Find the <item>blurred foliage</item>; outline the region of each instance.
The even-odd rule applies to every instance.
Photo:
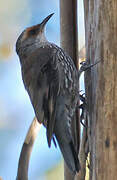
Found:
[[[47,170],[46,179],[49,180],[55,180],[55,178],[56,176],[56,180],[64,180],[64,166],[63,161],[58,164],[52,169],[48,171]]]
[[[7,59],[8,61],[8,57],[12,54],[12,50],[11,49],[10,44],[6,43],[4,43],[0,45],[0,59]]]

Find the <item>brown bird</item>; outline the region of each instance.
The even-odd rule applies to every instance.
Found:
[[[78,73],[72,60],[69,55],[56,45],[48,41],[45,36],[45,26],[46,24],[53,14],[52,14],[47,17],[39,24],[28,28],[23,31],[19,37],[16,44],[16,51],[19,57],[21,65],[22,77],[25,87],[28,93],[35,112],[37,118],[39,122],[43,124],[47,129],[47,139],[49,147],[51,146],[51,141],[55,136],[57,140],[65,161],[71,171],[74,173],[79,172],[80,166],[73,139],[71,131],[71,122],[75,114],[78,98]]]

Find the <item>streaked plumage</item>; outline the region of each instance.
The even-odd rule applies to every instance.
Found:
[[[46,23],[52,15],[50,15],[40,24],[26,29],[20,36],[17,41],[16,46],[16,50],[19,56],[21,65],[22,76],[25,87],[29,95],[37,118],[39,122],[43,123],[47,130],[47,139],[49,147],[51,146],[51,141],[55,136],[57,140],[64,158],[68,166],[74,173],[78,172],[80,167],[79,163],[78,156],[75,149],[71,132],[71,122],[73,118],[77,104],[78,98],[78,74],[74,64],[71,58],[59,47],[54,44],[47,41],[44,34],[44,27]]]

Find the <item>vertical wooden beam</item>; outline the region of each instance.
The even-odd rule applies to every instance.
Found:
[[[74,62],[77,68],[78,68],[78,44],[77,23],[77,0],[60,0],[60,37],[61,47],[70,55]],[[77,152],[79,151],[80,137],[80,128],[79,117],[79,113],[77,109],[76,112],[76,116],[74,120],[73,119],[72,127],[73,125],[72,131],[74,136]],[[74,179],[74,177],[69,170],[65,163],[64,168],[64,174],[65,180],[70,180]]]
[[[76,66],[78,69],[78,39],[77,28],[78,30],[77,23],[77,0],[69,0],[69,2],[66,0],[60,0],[60,40],[61,46],[72,58],[73,59]]]
[[[90,163],[90,180],[116,180],[117,168],[117,79],[117,33],[117,0],[106,0],[100,1],[88,0],[84,0],[85,14],[85,20],[86,42],[86,52],[87,60],[94,62],[100,59],[101,61],[97,66],[90,71],[86,73],[85,79],[86,85],[86,91],[88,103],[88,108],[90,120],[89,124],[90,126],[90,133],[89,137],[90,141],[90,156],[91,154]]]

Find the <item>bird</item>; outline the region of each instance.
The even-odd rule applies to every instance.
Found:
[[[56,147],[55,138],[57,141],[59,146],[62,153],[64,159],[68,167],[71,171],[74,174],[78,173],[80,169],[80,164],[79,160],[78,155],[75,148],[74,141],[71,130],[71,123],[73,118],[74,118],[78,100],[78,73],[73,61],[71,57],[61,48],[55,44],[48,41],[45,35],[45,28],[47,23],[54,13],[53,13],[48,16],[39,24],[26,28],[19,36],[16,43],[16,51],[19,57],[21,68],[22,77],[25,88],[29,95],[36,116],[38,121],[43,124],[46,128],[47,141],[50,148],[52,139]]]

